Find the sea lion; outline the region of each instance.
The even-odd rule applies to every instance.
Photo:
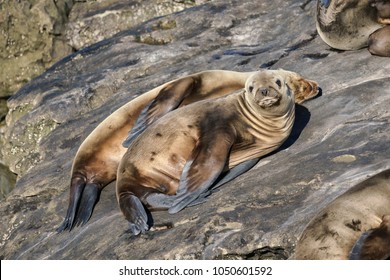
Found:
[[[353,187],[343,194],[338,197],[316,215],[306,228],[297,243],[295,251],[294,259],[346,259],[350,258],[375,259],[384,259],[389,257],[390,251],[390,169],[381,172],[360,183]]]
[[[64,221],[56,231],[70,230],[76,225],[83,225],[90,219],[95,205],[98,201],[100,193],[105,186],[116,179],[117,168],[122,157],[126,151],[122,144],[128,134],[136,123],[135,129],[140,133],[144,128],[163,115],[177,108],[202,100],[223,96],[244,87],[247,79],[253,72],[241,72],[221,70],[209,70],[189,75],[163,84],[135,98],[112,113],[93,130],[80,146],[73,161],[70,184],[70,196],[68,209]],[[297,103],[303,103],[309,97],[304,95],[305,90],[296,90],[295,98]],[[291,72],[291,76],[295,75],[294,80],[304,80],[299,74]],[[289,85],[293,86],[307,86],[304,82]],[[139,117],[142,112],[142,118]]]
[[[323,41],[333,48],[343,50],[356,50],[372,44],[372,40],[369,42],[369,36],[379,29],[390,23],[390,19],[389,15],[390,7],[389,1],[377,0],[318,0],[317,5],[316,26],[319,34]],[[388,53],[381,49],[387,46],[388,38],[387,39],[388,32],[378,33],[375,37],[376,47],[377,51],[372,53]]]
[[[196,101],[220,96],[242,88],[251,72],[239,72],[219,70],[195,73],[163,84],[135,98],[118,109],[99,124],[88,136],[80,146],[74,159],[71,172],[69,205],[65,219],[57,231],[71,230],[76,225],[83,225],[88,221],[99,198],[102,189],[116,179],[117,167],[126,149],[122,144],[128,133],[132,128],[145,106],[149,105],[149,123],[168,112],[177,108]]]
[[[246,171],[253,166],[253,161],[277,149],[288,138],[293,125],[295,114],[295,94],[309,98],[317,95],[317,84],[312,81],[296,79],[297,74],[282,70],[267,70],[254,73],[246,81],[245,88],[226,96],[211,100],[200,101],[168,113],[150,125],[140,134],[134,131],[138,136],[129,135],[130,141],[129,146],[118,167],[116,187],[117,198],[121,211],[130,224],[130,230],[134,236],[148,230],[152,223],[145,206],[150,210],[168,209],[168,213],[175,213],[192,204],[202,201],[209,193],[210,189],[220,186],[219,180],[226,182],[224,174],[231,179]],[[304,92],[296,92],[296,89],[306,88]]]

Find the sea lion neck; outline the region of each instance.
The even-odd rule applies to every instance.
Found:
[[[295,117],[295,103],[290,101],[287,107],[283,114],[275,114],[277,115],[263,113],[267,110],[255,110],[251,105],[245,98],[244,94],[241,94],[237,99],[238,113],[239,111],[241,116],[245,121],[245,122],[250,124],[250,126],[254,128],[253,134],[255,131],[262,132],[266,126],[268,130],[276,132],[281,132],[285,135],[289,134],[292,128]]]

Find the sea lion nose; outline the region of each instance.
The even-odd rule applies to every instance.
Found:
[[[260,88],[260,93],[264,96],[268,96],[269,92],[268,88],[262,88],[261,90]]]

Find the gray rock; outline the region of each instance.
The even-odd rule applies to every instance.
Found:
[[[69,43],[74,49],[78,50],[97,42],[110,37],[118,32],[122,31],[153,18],[162,16],[180,11],[186,8],[191,7],[197,4],[195,0],[181,1],[153,0],[103,0],[97,1],[76,2],[69,16],[69,22],[66,29],[66,33]]]
[[[72,52],[71,48],[67,45],[62,36],[68,14],[73,4],[73,0],[33,0],[21,1],[3,0],[0,6],[0,64],[5,71],[0,71],[0,98],[10,95],[31,79],[41,74],[44,70],[55,62]]]
[[[261,259],[265,258],[284,259],[292,255],[296,241],[311,217],[333,199],[363,179],[390,167],[389,159],[390,115],[388,108],[390,100],[390,64],[388,59],[372,56],[365,50],[342,52],[331,50],[317,35],[314,22],[314,1],[215,1],[171,15],[149,21],[96,44],[66,58],[20,90],[8,103],[7,125],[5,157],[12,170],[19,175],[17,186],[5,200],[0,202],[1,259]],[[154,212],[155,228],[143,235],[133,238],[127,231],[127,223],[118,208],[115,196],[115,183],[110,184],[102,193],[91,220],[86,226],[61,234],[55,232],[65,215],[69,196],[68,184],[72,160],[80,144],[95,126],[118,107],[145,91],[179,76],[207,69],[225,69],[241,71],[251,71],[266,67],[292,70],[318,82],[322,89],[322,96],[298,107],[295,127],[291,136],[281,150],[264,158],[251,170],[213,193],[204,204],[187,208],[174,215],[163,212]],[[163,22],[176,22],[166,29],[154,28]]]
[[[4,199],[12,190],[14,188],[16,180],[16,175],[9,171],[7,167],[0,163],[0,201]]]
[[[114,34],[138,23],[148,20],[153,17],[161,16],[203,3],[204,1],[174,1],[152,0],[144,1],[116,0],[83,1],[63,0],[53,2],[53,0],[25,1],[10,1],[6,0],[0,6],[0,63],[6,71],[1,71],[0,78],[0,127],[4,127],[4,119],[7,112],[6,100],[18,89],[33,78],[39,75],[60,59],[70,54],[76,49],[95,43]],[[24,153],[28,161],[33,162],[37,161],[39,157],[37,153],[24,150],[23,146],[34,145],[56,125],[49,120],[41,120],[40,125],[28,127],[23,137],[12,142],[10,153]],[[30,104],[21,104],[17,110],[20,115],[30,108]],[[159,25],[158,29],[169,29],[171,22],[162,20]],[[0,132],[0,142],[3,143],[4,131],[3,128]],[[2,151],[4,145],[0,145],[0,160],[3,160]],[[12,170],[18,170],[14,166]],[[47,130],[42,128],[47,126]],[[22,166],[21,162],[18,166]]]

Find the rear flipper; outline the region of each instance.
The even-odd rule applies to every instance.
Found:
[[[130,193],[124,193],[120,195],[119,201],[119,205],[122,212],[130,224],[130,231],[133,235],[137,235],[144,232],[148,230],[152,223],[151,219],[139,198],[134,195]]]
[[[157,97],[147,104],[139,116],[133,128],[129,131],[129,135],[125,140],[122,145],[127,148],[133,142],[136,137],[140,134],[152,123],[159,118],[171,111],[179,107],[183,100],[195,90],[197,84],[197,80],[191,77],[185,77],[174,82],[170,84],[165,87],[158,93]]]
[[[90,218],[92,214],[94,207],[99,199],[101,190],[97,184],[90,183],[86,183],[85,177],[75,177],[71,180],[70,195],[70,199],[68,208],[66,216],[63,222],[57,230],[58,233],[62,232],[65,230],[71,231],[75,225],[84,225]]]
[[[224,127],[206,135],[202,135],[197,146],[194,151],[192,158],[185,164],[180,180],[178,190],[175,196],[175,200],[167,212],[171,213],[175,213],[192,204],[205,193],[220,175],[227,163],[228,156],[235,139],[234,131],[229,127]]]
[[[203,203],[207,201],[207,197],[216,189],[234,179],[247,171],[257,164],[260,158],[256,158],[254,159],[248,160],[244,162],[239,164],[228,171],[220,175],[219,177],[210,188],[200,194],[196,199],[191,202],[188,206],[194,206]],[[173,195],[168,195],[161,193],[152,193],[146,197],[146,201],[152,208],[157,209],[167,209],[171,207],[177,198],[177,196]]]

